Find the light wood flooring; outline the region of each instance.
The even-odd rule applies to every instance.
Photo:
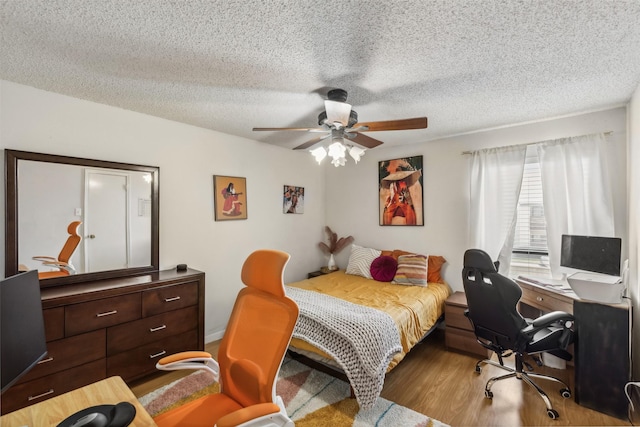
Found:
[[[629,422],[577,405],[572,398],[564,400],[559,393],[559,385],[553,382],[538,380],[538,384],[546,391],[560,416],[556,421],[548,418],[544,403],[535,391],[521,381],[513,379],[496,382],[492,388],[495,397],[491,400],[484,397],[484,385],[489,378],[504,373],[500,369],[485,365],[481,374],[475,373],[476,356],[446,350],[444,343],[444,331],[438,329],[422,343],[418,344],[395,369],[388,373],[382,393],[382,397],[456,427],[463,426],[630,426]],[[179,372],[169,372],[145,381],[132,384],[133,393],[139,397],[189,373]],[[536,367],[536,372],[548,373],[568,382],[573,389],[573,368],[562,370]],[[206,350],[216,355],[219,342],[206,344]]]

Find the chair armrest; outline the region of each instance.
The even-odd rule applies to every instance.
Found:
[[[535,333],[540,330],[554,324],[559,324],[563,327],[567,329],[571,328],[574,320],[574,316],[568,313],[560,311],[555,311],[543,315],[533,320],[526,328],[522,329],[522,332],[528,335]]]
[[[555,311],[543,315],[533,320],[531,325],[537,328],[540,327],[544,327],[557,322],[574,321],[574,316],[568,313],[560,311]]]
[[[49,256],[36,256],[32,257],[33,260],[44,261],[57,261],[57,259],[53,257]]]
[[[194,370],[203,369],[207,370],[213,374],[217,382],[219,378],[219,364],[212,357],[210,353],[202,351],[186,351],[167,356],[159,360],[156,365],[157,369],[166,371],[175,370],[190,369]]]
[[[280,407],[274,403],[262,403],[240,409],[224,416],[218,419],[216,426],[219,427],[234,427],[244,425],[248,426],[253,424],[258,425],[265,425],[263,417],[279,414],[280,410]]]

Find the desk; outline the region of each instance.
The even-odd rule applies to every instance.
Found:
[[[574,396],[576,403],[622,419],[626,419],[628,402],[624,394],[624,385],[630,380],[631,364],[629,355],[630,341],[629,333],[631,325],[629,300],[623,300],[622,304],[603,304],[582,300],[572,292],[561,292],[551,287],[546,287],[520,279],[516,279],[523,293],[520,303],[520,312],[525,316],[538,317],[526,312],[532,308],[544,312],[559,310],[574,314],[576,332],[574,350],[569,349],[574,356],[575,376]]]
[[[127,401],[136,407],[136,417],[130,425],[142,427],[156,426],[153,420],[120,376],[113,376],[41,402],[10,413],[0,417],[0,426],[5,427],[16,427],[27,426],[31,427],[42,426],[55,426],[71,415],[88,407],[106,404],[116,404],[123,401]]]

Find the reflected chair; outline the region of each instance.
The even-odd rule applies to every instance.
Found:
[[[522,295],[522,290],[514,281],[498,273],[497,268],[487,253],[478,249],[470,249],[465,252],[462,276],[468,307],[465,314],[471,321],[478,343],[497,354],[498,362],[488,359],[479,361],[476,365],[476,372],[481,373],[481,365],[488,364],[504,370],[509,374],[489,379],[485,387],[485,398],[493,398],[491,387],[497,381],[514,377],[525,382],[536,390],[545,403],[548,417],[556,419],[560,416],[553,408],[547,395],[531,378],[550,380],[560,383],[563,387],[559,393],[565,398],[571,397],[571,390],[567,384],[555,377],[524,371],[524,365],[533,370],[524,360],[525,356],[546,352],[566,360],[571,360],[571,354],[566,351],[567,346],[573,341],[573,316],[569,313],[557,311],[546,314],[532,320],[526,319],[518,312],[517,305]],[[515,354],[515,368],[505,365],[503,358]]]
[[[220,386],[220,392],[202,397],[158,416],[154,420],[158,426],[216,426],[220,427],[241,426],[282,426],[293,427],[293,423],[287,415],[282,399],[276,395],[276,381],[298,317],[298,307],[295,302],[286,296],[283,281],[283,271],[289,259],[289,254],[274,250],[259,250],[249,255],[242,268],[241,278],[246,287],[239,292],[219,348],[217,363],[208,352],[189,351],[168,356],[160,360],[156,365],[159,370],[205,369],[213,373]]]
[[[73,221],[68,226],[67,231],[69,235],[57,258],[46,256],[35,256],[31,258],[34,260],[41,261],[43,265],[57,268],[57,271],[47,271],[38,273],[39,279],[65,276],[72,275],[76,273],[75,267],[71,264],[71,258],[82,239],[77,230],[82,223],[81,221]]]

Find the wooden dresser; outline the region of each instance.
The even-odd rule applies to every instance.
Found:
[[[1,409],[3,414],[19,409],[111,376],[120,376],[128,382],[156,372],[155,363],[163,356],[185,350],[204,350],[204,310],[205,280],[204,273],[189,269],[183,272],[168,270],[138,276],[90,282],[42,289],[42,297],[48,354],[41,362],[1,397]]]

